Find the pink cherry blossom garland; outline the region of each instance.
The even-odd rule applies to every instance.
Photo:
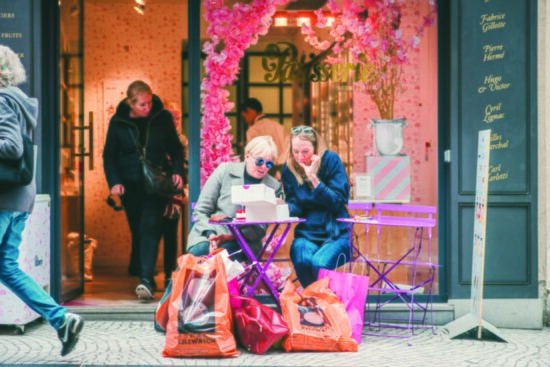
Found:
[[[283,5],[294,0],[255,0],[247,4],[235,3],[231,9],[223,6],[224,0],[205,0],[203,4],[205,11],[205,19],[209,24],[207,32],[211,39],[204,44],[203,50],[206,55],[204,64],[206,75],[201,84],[202,111],[201,148],[201,188],[219,163],[232,161],[231,128],[230,121],[224,114],[234,108],[234,103],[228,100],[229,93],[225,88],[233,83],[240,70],[239,63],[248,47],[257,43],[259,35],[265,35],[268,31],[277,6]]]
[[[325,61],[330,64],[342,64],[341,51],[348,49],[356,62],[373,68],[368,81],[364,82],[368,93],[373,100],[382,118],[387,119],[393,119],[395,97],[398,92],[402,92],[401,80],[403,73],[403,66],[408,62],[407,53],[418,49],[425,28],[434,24],[436,15],[436,7],[435,0],[428,0],[429,10],[427,15],[423,19],[423,23],[415,28],[415,33],[407,40],[399,26],[402,8],[405,4],[405,0],[351,0],[346,7],[341,8],[338,0],[328,0],[327,5],[330,13],[335,19],[334,23],[329,26],[327,16],[320,10],[316,11],[317,19],[316,28],[332,28],[329,32],[333,42],[326,40],[321,41],[313,27],[302,26],[302,32],[305,36],[305,41],[314,47],[324,51],[332,47],[330,54]],[[367,17],[364,9],[369,9]]]

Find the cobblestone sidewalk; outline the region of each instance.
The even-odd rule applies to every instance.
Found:
[[[0,328],[0,365],[53,365],[76,366],[109,365],[141,365],[158,366],[165,365],[188,366],[336,366],[340,367],[387,366],[529,366],[550,366],[550,328],[539,330],[522,330],[500,329],[501,334],[508,342],[465,339],[449,339],[442,328],[438,328],[435,336],[428,331],[413,337],[409,346],[406,339],[365,336],[358,353],[287,353],[283,351],[271,351],[262,356],[254,355],[243,350],[240,356],[234,358],[218,359],[181,359],[163,358],[161,354],[164,344],[164,335],[154,331],[150,322],[123,321],[87,321],[80,342],[72,353],[64,358],[59,356],[60,344],[53,329],[47,323],[38,323],[30,326],[24,335],[15,335],[12,328]]]

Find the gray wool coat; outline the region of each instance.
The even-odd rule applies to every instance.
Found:
[[[187,247],[189,248],[201,242],[209,240],[203,235],[207,231],[213,231],[217,234],[227,234],[231,232],[223,225],[211,225],[208,222],[211,217],[219,215],[234,217],[239,206],[231,203],[231,187],[235,185],[244,185],[244,177],[245,163],[240,163],[223,163],[219,165],[208,179],[201,192],[193,212],[194,223],[188,237]],[[265,226],[252,226],[241,230],[251,248],[261,246],[261,240],[265,233]],[[279,182],[268,174],[260,182],[274,189],[277,197],[281,197],[282,188]]]
[[[23,143],[21,133],[22,130],[29,136],[37,125],[38,113],[38,100],[34,98],[30,98],[18,88],[11,86],[12,87],[0,88],[0,159],[19,159],[23,153]],[[30,213],[33,209],[36,192],[36,186],[34,177],[32,181],[28,186],[9,188],[10,189],[0,188],[0,211],[26,212]]]

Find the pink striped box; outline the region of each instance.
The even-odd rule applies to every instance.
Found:
[[[410,156],[371,156],[367,158],[367,174],[371,176],[372,180],[372,187],[373,201],[396,202],[401,202],[406,203],[410,202]]]

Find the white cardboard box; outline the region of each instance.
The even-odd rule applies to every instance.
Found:
[[[269,187],[264,184],[257,184],[253,185],[246,185],[232,186],[231,190],[232,198],[232,203],[239,205],[244,205],[246,206],[260,204],[265,204],[267,203],[275,205],[276,201],[275,192],[273,188]]]
[[[272,204],[268,203],[266,204],[246,205],[246,220],[252,222],[282,221],[289,219],[289,209],[287,204]]]
[[[277,204],[274,189],[269,187],[264,184],[258,184],[254,185],[232,186],[232,203],[239,205],[243,205],[245,208],[247,221],[254,222],[281,221],[289,219],[289,209],[287,204]]]

